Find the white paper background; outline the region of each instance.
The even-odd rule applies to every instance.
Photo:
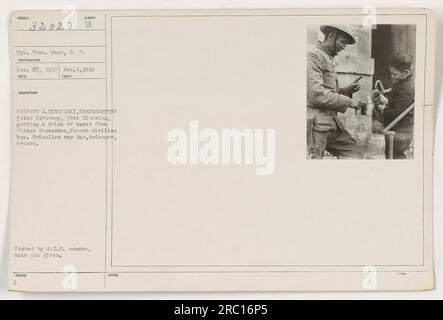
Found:
[[[443,203],[442,189],[442,181],[443,175],[439,170],[439,156],[443,151],[443,144],[441,137],[441,114],[437,112],[435,152],[434,195],[434,242],[436,281],[436,289],[426,292],[384,293],[229,293],[189,293],[185,294],[171,293],[146,293],[130,294],[118,293],[96,294],[35,294],[13,293],[7,291],[7,234],[9,187],[9,166],[10,114],[8,36],[8,13],[14,10],[27,9],[61,9],[65,6],[71,6],[81,9],[109,9],[190,8],[260,8],[301,7],[307,3],[300,1],[242,0],[207,1],[153,0],[149,1],[135,0],[74,0],[68,1],[44,0],[37,3],[31,2],[7,0],[0,2],[0,17],[1,21],[0,38],[0,65],[2,72],[0,76],[1,91],[0,100],[0,272],[0,299],[78,299],[82,298],[139,299],[306,299],[345,299],[349,298],[364,299],[369,298],[388,299],[392,298],[401,299],[443,299],[443,283],[441,270],[443,266],[442,234],[438,232],[443,226],[441,215]],[[443,4],[439,1],[336,1],[334,7],[340,6],[349,7],[363,7],[367,5],[378,5],[386,7],[426,7],[435,10],[438,16],[443,15]],[[442,66],[437,64],[436,74],[435,101],[439,110]],[[312,0],[309,7],[318,7],[331,5],[328,1]],[[442,50],[438,37],[436,57],[441,56]],[[443,22],[439,18],[437,34],[441,34]]]

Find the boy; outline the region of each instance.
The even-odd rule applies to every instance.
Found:
[[[391,60],[390,67],[392,90],[387,100],[387,105],[379,104],[378,109],[383,115],[385,127],[389,124],[414,102],[415,93],[414,82],[411,70],[413,61],[412,57],[405,53],[397,53]],[[407,150],[413,139],[413,110],[412,110],[402,118],[391,130],[395,131],[393,149],[393,159],[406,159],[405,151]],[[389,158],[387,145],[388,141],[386,136],[385,158]]]

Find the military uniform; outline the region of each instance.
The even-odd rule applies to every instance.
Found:
[[[312,158],[322,158],[325,150],[339,158],[361,158],[361,154],[356,141],[344,128],[337,116],[338,111],[344,113],[351,104],[351,94],[346,87],[342,89],[338,88],[338,82],[336,72],[333,63],[333,55],[329,48],[319,41],[314,49],[308,52],[307,59],[307,115],[313,119],[312,134],[312,142],[313,148],[311,151]]]

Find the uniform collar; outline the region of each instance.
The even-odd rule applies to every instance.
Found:
[[[317,45],[317,49],[318,48],[328,54],[331,59],[333,58],[333,55],[330,49],[320,41],[318,41]]]

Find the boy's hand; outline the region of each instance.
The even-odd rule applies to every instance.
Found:
[[[389,102],[387,98],[382,94],[381,93],[380,98],[379,104],[384,105],[388,105],[388,101]]]
[[[388,103],[388,99],[381,93],[377,90],[373,90],[372,95],[374,100],[373,101],[377,104],[387,105]]]
[[[383,104],[379,104],[377,105],[376,106],[377,110],[382,114],[383,114],[384,109],[388,107],[387,106]]]

